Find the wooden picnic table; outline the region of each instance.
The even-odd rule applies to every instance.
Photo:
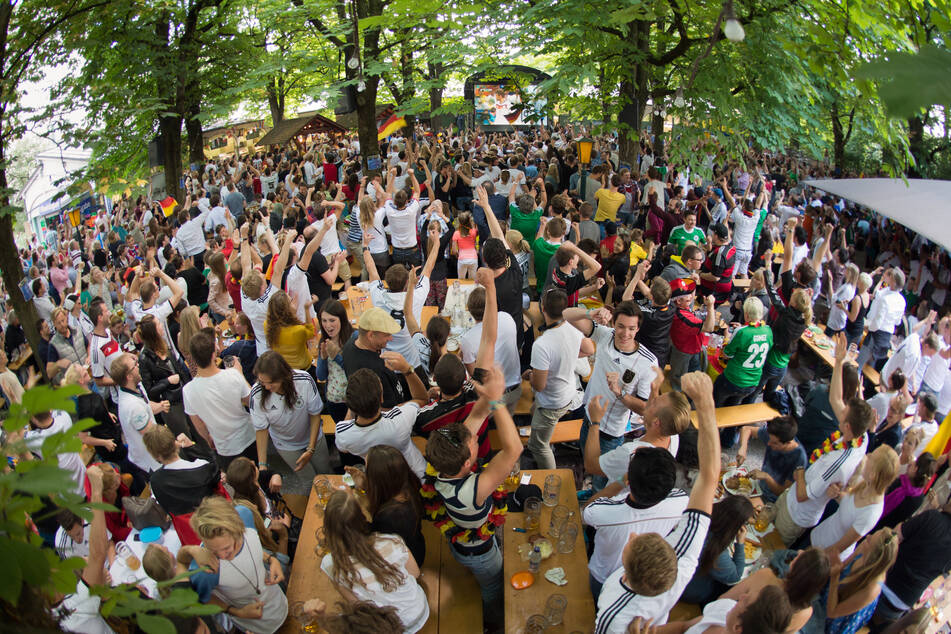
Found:
[[[590,591],[587,559],[573,473],[570,469],[522,471],[532,475],[531,483],[543,489],[545,478],[552,473],[561,477],[560,503],[574,513],[570,521],[578,526],[579,532],[573,553],[560,555],[556,550],[551,557],[541,562],[540,569],[533,584],[526,589],[516,590],[510,583],[511,576],[518,572],[528,570],[528,563],[522,560],[517,547],[528,542],[529,534],[513,531],[514,527],[522,528],[524,513],[509,513],[504,529],[503,547],[504,577],[505,632],[515,634],[521,630],[530,616],[544,613],[547,600],[553,594],[563,594],[567,599],[567,607],[562,624],[546,629],[546,633],[555,634],[575,632],[591,632],[595,617],[595,604]],[[544,578],[544,573],[554,567],[564,568],[567,585],[557,586]],[[547,534],[553,507],[542,506],[539,527],[542,534]]]
[[[426,547],[426,557],[421,569],[420,582],[426,592],[430,607],[430,616],[421,632],[428,634],[459,634],[465,632],[482,632],[481,594],[475,578],[451,556],[447,541],[432,523],[424,520],[422,526]],[[318,503],[316,492],[311,488],[297,549],[288,582],[287,596],[289,607],[315,597],[327,603],[329,615],[337,611],[336,604],[343,599],[331,580],[320,568],[321,557],[316,552],[318,530],[323,527],[323,512]],[[304,631],[291,614],[279,632],[283,634],[295,634]],[[327,479],[336,487],[345,487],[342,475],[318,475]]]
[[[808,329],[801,335],[800,340],[829,367],[834,367],[835,361],[832,348],[825,348],[818,346],[816,339],[826,339],[825,334],[808,336],[806,334],[812,332]],[[869,364],[867,364],[864,369],[863,373],[874,385],[878,386],[880,382],[880,373]],[[857,355],[847,354],[847,360],[853,362],[857,359]]]
[[[373,306],[368,293],[365,293],[355,286],[352,286],[347,292],[347,299],[344,303],[348,315],[352,324],[356,325],[357,316],[354,306],[362,306],[364,311]],[[425,332],[428,323],[438,312],[439,306],[423,306],[421,312],[419,325],[421,330]],[[470,280],[462,280],[464,284]],[[361,305],[361,298],[363,301]]]
[[[12,360],[8,363],[8,368],[13,371],[19,370],[27,361],[31,359],[33,355],[33,351],[31,348],[27,348],[27,350],[16,357],[16,359]]]

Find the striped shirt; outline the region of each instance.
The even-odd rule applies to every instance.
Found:
[[[305,371],[293,370],[293,380],[296,393],[294,402],[288,407],[285,396],[271,393],[265,405],[264,396],[268,393],[260,382],[252,386],[249,399],[250,417],[255,430],[267,430],[276,449],[284,451],[299,451],[307,448],[310,443],[311,416],[320,415],[323,405],[315,380]],[[317,442],[322,442],[322,426],[319,426]]]
[[[598,601],[595,634],[626,634],[630,621],[639,616],[645,620],[652,619],[655,625],[665,625],[671,609],[676,603],[695,572],[710,523],[710,516],[705,512],[690,508],[684,511],[676,528],[664,539],[672,547],[677,558],[677,577],[670,589],[656,596],[641,596],[630,589],[623,579],[625,569],[619,568],[605,580]]]
[[[826,491],[831,484],[837,483],[844,488],[865,455],[868,445],[868,436],[864,435],[861,447],[855,449],[850,446],[823,454],[805,470],[805,477],[808,499],[804,502],[799,502],[795,494],[795,485],[786,497],[788,510],[791,518],[799,527],[810,528],[818,524],[828,501]]]
[[[400,451],[415,474],[420,478],[424,476],[426,461],[422,454],[412,441],[411,436],[419,408],[417,403],[410,401],[393,408],[383,414],[374,422],[367,425],[358,425],[354,419],[340,421],[336,425],[335,443],[339,451],[361,456],[365,456],[372,447],[379,445],[392,446]]]

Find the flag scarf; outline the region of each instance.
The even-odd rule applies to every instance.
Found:
[[[172,213],[176,205],[178,204],[176,200],[170,196],[168,196],[160,202],[165,217],[169,217]]]
[[[378,129],[378,140],[382,140],[396,132],[398,130],[407,125],[406,121],[404,117],[398,117],[394,114],[385,121],[381,123]]]

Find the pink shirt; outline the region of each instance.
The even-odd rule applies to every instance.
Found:
[[[455,231],[452,238],[453,242],[457,243],[458,253],[458,258],[460,261],[467,260],[477,260],[477,252],[475,246],[478,234],[477,230],[473,226],[467,236],[462,236],[459,230]]]
[[[69,275],[67,269],[52,267],[49,272],[50,281],[60,294],[62,294],[64,290],[69,284]]]

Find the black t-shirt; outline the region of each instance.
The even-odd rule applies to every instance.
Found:
[[[379,509],[374,517],[370,527],[372,531],[384,534],[392,534],[399,535],[403,540],[419,566],[423,565],[426,549],[425,541],[421,531],[421,518],[410,502],[399,502],[394,500],[386,504]]]
[[[383,394],[382,409],[388,409],[408,401],[410,392],[404,378],[387,368],[378,353],[360,348],[356,344],[357,339],[351,339],[342,349],[343,365],[345,373],[348,377],[361,368],[368,368],[381,379]]]
[[[433,193],[436,199],[449,204],[452,192],[452,186],[446,192],[442,189],[445,185],[448,179],[444,178],[441,174],[436,174]]]
[[[521,270],[515,257],[510,251],[506,249],[506,270],[495,279],[498,309],[510,314],[515,322],[519,348],[523,340],[522,307],[522,289],[523,283]]]
[[[98,439],[113,440],[116,446],[115,450],[111,451],[101,446],[95,447],[95,452],[101,459],[109,462],[120,463],[126,458],[127,450],[122,440],[121,429],[118,423],[113,422],[102,396],[95,393],[87,393],[76,397],[77,407],[76,420],[88,418],[96,421],[96,425],[86,430],[91,436]]]
[[[187,299],[189,304],[195,306],[199,306],[207,302],[208,292],[208,288],[207,281],[200,271],[194,267],[190,267],[178,272],[178,275],[184,279],[187,285]]]
[[[447,279],[448,275],[447,265],[445,257],[445,252],[454,232],[450,230],[444,233],[440,238],[439,243],[440,243],[433,270],[430,276],[430,281],[439,281]],[[429,250],[428,233],[423,236],[423,253],[428,254]]]
[[[669,333],[676,310],[669,305],[657,307],[651,302],[640,304],[643,314],[640,325],[635,339],[642,344],[656,356],[660,367],[664,367],[669,357],[670,341]]]
[[[325,272],[329,270],[329,266],[324,256],[317,250],[313,255],[307,271],[308,284],[311,295],[317,296],[318,300],[315,304],[315,309],[332,296],[332,287],[326,283],[322,276]]]
[[[24,331],[21,325],[8,324],[5,332],[4,341],[4,347],[9,359],[13,359],[18,347],[27,342]]]
[[[940,510],[928,510],[904,522],[901,527],[902,540],[900,544],[896,561],[888,573],[885,583],[906,605],[913,606],[930,583],[940,575],[946,575],[951,569],[951,515]]]

